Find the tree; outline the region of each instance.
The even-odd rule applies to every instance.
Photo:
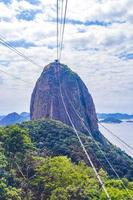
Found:
[[[7,153],[15,155],[17,153],[23,153],[23,155],[27,151],[33,148],[33,146],[31,142],[31,140],[26,130],[22,129],[16,125],[17,126],[9,127],[6,129],[7,135],[6,139],[5,140],[4,145],[6,152],[9,152]]]
[[[98,199],[99,193],[99,189],[100,189],[94,174],[91,168],[88,168],[85,164],[81,163],[78,165],[73,164],[69,158],[62,156],[58,157],[49,158],[37,158],[39,157],[34,158],[34,160],[36,167],[35,166],[36,175],[34,179],[32,181],[34,188],[39,199],[43,196],[43,199],[48,199],[50,198],[51,200],[55,199],[59,199],[66,200],[64,199],[77,200],[82,200],[95,199],[93,198]]]
[[[18,189],[14,187],[8,186],[5,179],[2,178],[0,181],[0,199],[3,200],[22,200],[21,195],[21,189]]]

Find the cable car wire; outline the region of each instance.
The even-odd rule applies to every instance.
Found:
[[[108,128],[105,126],[100,122],[99,121],[99,125],[105,129],[105,130],[116,138],[122,143],[126,146],[133,151],[133,147],[126,142],[122,139],[119,137]]]
[[[111,163],[102,149],[99,144],[95,139],[91,131],[86,125],[84,120],[77,111],[74,106],[72,102],[68,96],[66,92],[64,92],[67,98],[67,100],[70,104],[75,113],[80,120],[86,130],[89,134],[95,144],[101,153],[111,169],[119,180],[120,180],[123,187],[129,196],[133,199],[133,198],[130,193],[128,189],[121,179],[120,177],[113,166],[112,165]],[[101,161],[100,162],[101,164]]]
[[[66,0],[65,6],[65,10],[63,22],[62,33],[61,39],[60,48],[59,61],[61,60],[62,53],[64,38],[64,34],[66,21],[66,17],[68,4],[68,0]]]
[[[38,64],[31,59],[27,56],[26,56],[21,52],[7,42],[3,37],[3,36],[0,35],[0,43],[15,53],[23,58],[27,61],[34,65],[36,65],[38,67],[42,68],[42,66]]]

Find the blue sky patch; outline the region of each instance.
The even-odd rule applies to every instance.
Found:
[[[100,26],[109,26],[113,24],[111,22],[97,21],[87,21],[83,24],[87,26],[93,25]]]
[[[97,26],[109,26],[113,24],[109,22],[99,21],[88,21],[84,22],[77,20],[72,20],[68,19],[67,18],[66,23],[76,24],[88,26],[96,25]]]
[[[33,43],[32,42],[28,42],[22,39],[23,40],[9,41],[8,42],[9,44],[16,48],[19,47],[28,48],[37,46]]]
[[[9,67],[10,63],[8,60],[0,60],[0,65],[1,65],[5,67]]]
[[[8,4],[12,3],[12,0],[0,0],[0,2],[5,3],[3,4]]]
[[[25,0],[28,2],[34,5],[36,5],[40,4],[40,1],[38,0]]]
[[[11,18],[5,17],[0,17],[0,23],[2,21],[6,22],[10,22],[11,20]]]
[[[53,44],[49,45],[48,44],[48,49],[52,49],[56,48],[56,45],[51,45]]]
[[[119,58],[125,60],[132,60],[133,58],[133,53],[122,52],[124,53],[120,54]]]
[[[34,20],[34,19],[36,15],[37,14],[43,12],[40,10],[25,10],[23,11],[18,14],[17,14],[16,18],[19,20],[23,20],[30,21]]]
[[[40,4],[40,0],[24,0],[30,3],[31,4],[36,5]],[[19,2],[23,0],[17,0]]]
[[[70,19],[66,19],[66,24],[80,25],[91,26],[95,26],[93,25],[98,26],[107,26],[105,27],[110,26],[113,24],[111,22],[99,21],[88,21],[82,22],[84,21]],[[56,18],[53,18],[49,21],[56,22]],[[61,22],[61,20],[59,19],[60,24]]]

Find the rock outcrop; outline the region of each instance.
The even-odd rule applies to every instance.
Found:
[[[101,137],[101,134],[99,133],[95,108],[92,98],[87,88],[83,82],[77,74],[72,71],[65,65],[61,64],[57,62],[53,62],[45,67],[40,77],[37,81],[36,85],[32,94],[30,110],[31,120],[35,120],[43,118],[48,118],[58,120],[66,124],[72,126],[66,112],[61,96],[61,89],[62,91],[62,96],[71,119],[77,130],[84,132],[86,131],[86,127],[95,135],[93,136]]]

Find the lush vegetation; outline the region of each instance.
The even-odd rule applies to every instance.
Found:
[[[43,154],[55,156],[63,155],[67,156],[72,159],[72,161],[77,163],[82,160],[87,164],[89,165],[89,164],[85,156],[81,147],[80,146],[74,131],[73,130],[73,129],[67,126],[62,123],[55,121],[48,120],[44,119],[46,120],[27,122],[21,125],[22,128],[26,128],[27,129],[34,144],[40,151]],[[98,143],[98,144],[119,175],[121,177],[125,177],[131,180],[133,180],[133,159],[123,152],[118,148],[108,143],[106,139],[104,139],[104,144],[99,142]],[[94,142],[94,140],[86,134],[80,133],[79,133],[85,146],[87,150],[90,154],[92,159],[95,164],[96,167],[101,168],[101,167],[112,177],[116,177],[116,176],[108,164],[103,155]]]
[[[105,200],[107,199],[104,192],[98,182],[93,170],[81,160],[87,161],[84,157],[71,128],[69,128],[60,123],[47,120],[34,122],[27,122],[21,125],[17,125],[10,127],[1,128],[0,131],[0,199],[3,200],[71,200]],[[131,199],[130,195],[133,195],[133,183],[126,178],[121,179],[128,189],[129,195],[126,190],[125,190],[121,181],[117,179],[111,178],[107,175],[103,169],[99,169],[99,173],[110,195],[112,200],[119,200],[123,199],[127,200]],[[87,141],[87,136],[83,134],[82,138],[92,154],[93,156],[92,148],[95,146],[90,137]],[[123,154],[120,150],[117,149],[119,156]],[[125,158],[131,162],[130,158],[124,154]],[[96,160],[92,157],[95,162],[95,165],[98,165]],[[114,146],[112,152],[116,150]],[[67,157],[62,155],[67,155]]]

